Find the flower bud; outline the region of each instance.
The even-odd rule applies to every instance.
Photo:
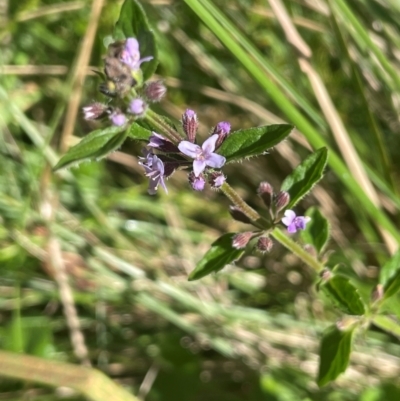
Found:
[[[114,111],[110,116],[111,122],[112,120],[113,125],[120,126],[124,125],[126,122],[126,116],[119,111]]]
[[[230,206],[229,209],[230,215],[231,213],[232,218],[238,221],[248,224],[252,224],[252,222],[244,213],[239,207],[235,206]]]
[[[194,190],[197,191],[201,191],[204,189],[206,181],[205,183],[205,180],[203,174],[200,174],[197,178],[194,173],[195,172],[191,172],[188,177],[189,178],[189,182]]]
[[[189,141],[193,143],[195,142],[196,134],[197,134],[198,124],[197,114],[192,110],[188,108],[182,116],[182,123],[183,129]]]
[[[288,205],[290,200],[290,196],[288,192],[284,191],[281,191],[276,195],[275,200],[275,208],[277,212],[278,212],[283,209]]]
[[[108,107],[107,105],[97,102],[94,103],[82,108],[84,114],[84,118],[87,120],[93,120],[98,119],[102,117],[107,113]]]
[[[214,129],[212,135],[217,134],[218,136],[217,143],[216,141],[215,149],[218,149],[229,134],[231,129],[231,126],[229,122],[222,121],[224,122],[219,122]]]
[[[239,233],[234,235],[232,241],[232,246],[237,249],[241,249],[245,248],[253,236],[253,232],[242,232],[244,233]]]
[[[271,205],[272,205],[273,193],[273,189],[271,185],[267,182],[261,182],[259,185],[258,190],[258,194],[262,199],[267,208],[270,209]]]
[[[304,250],[315,258],[317,258],[318,254],[316,249],[313,245],[309,244],[305,244],[307,245],[304,245]]]
[[[159,81],[155,81],[147,83],[144,89],[144,93],[147,99],[151,102],[158,102],[165,96],[167,89],[166,87],[161,80],[157,80]]]
[[[225,175],[221,172],[217,171],[213,172],[209,175],[209,184],[210,184],[212,188],[220,188],[226,180],[226,179]]]
[[[384,293],[384,289],[382,284],[378,284],[374,290],[371,295],[372,302],[374,303],[383,299]]]
[[[176,145],[175,146],[172,142],[155,132],[152,132],[152,135],[150,136],[148,146],[154,148],[158,149],[161,151],[168,153],[177,153],[180,151],[179,150]]]
[[[265,252],[270,252],[273,246],[273,241],[268,237],[260,237],[258,240],[257,244],[256,246],[259,251],[264,253]]]
[[[133,114],[137,116],[139,116],[143,115],[147,107],[147,106],[143,99],[139,98],[137,98],[132,100],[131,100],[128,111]]]

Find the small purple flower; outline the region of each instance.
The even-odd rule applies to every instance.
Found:
[[[113,112],[115,113],[111,114],[110,118],[113,124],[113,125],[120,126],[124,125],[126,122],[126,116],[123,114],[119,112]]]
[[[146,150],[144,150],[144,157],[140,157],[139,164],[143,166],[145,170],[145,175],[150,178],[150,181],[148,191],[149,194],[152,195],[156,194],[157,189],[160,184],[167,194],[168,192],[164,179],[164,165],[162,161],[157,156]]]
[[[193,172],[192,171],[189,175],[189,181],[192,187],[195,191],[201,191],[204,189],[206,181],[205,180],[203,174],[200,174],[199,178],[198,176],[197,178]]]
[[[298,231],[296,230],[303,230],[306,228],[306,224],[311,220],[311,218],[307,216],[296,216],[296,213],[292,210],[286,210],[284,214],[284,216],[281,220],[283,224],[287,226],[287,231],[290,233],[294,233]]]
[[[194,159],[193,166],[193,170],[196,177],[198,177],[204,170],[208,166],[214,168],[220,168],[224,165],[226,160],[223,156],[213,153],[215,149],[215,145],[219,135],[212,135],[203,143],[202,147],[196,144],[192,143],[188,141],[181,141],[178,146],[179,150],[184,154]]]
[[[136,71],[140,69],[141,63],[152,60],[154,58],[151,56],[140,58],[139,43],[136,38],[128,38],[126,41],[125,46],[120,55],[120,60],[131,68],[131,70]]]
[[[139,98],[136,98],[131,101],[129,105],[129,112],[130,112],[135,115],[142,115],[144,112],[146,108],[146,104],[143,99]]]

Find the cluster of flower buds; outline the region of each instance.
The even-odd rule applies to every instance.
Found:
[[[190,186],[197,191],[203,191],[207,182],[213,188],[220,188],[227,179],[221,171],[215,170],[222,168],[226,161],[225,157],[216,153],[217,146],[221,145],[223,141],[230,133],[230,124],[226,122],[222,122],[218,123],[209,138],[205,140],[201,146],[196,143],[196,138],[198,127],[198,119],[196,114],[193,110],[187,109],[182,117],[182,127],[187,139],[179,141],[176,145],[170,140],[155,132],[151,136],[146,150],[140,163],[145,168],[146,174],[150,179],[149,193],[154,194],[159,184],[165,189],[164,180],[170,176],[177,168],[192,168],[188,175]],[[152,159],[157,151],[157,163]]]
[[[230,206],[230,215],[236,220],[246,224],[250,224],[255,226],[258,230],[238,233],[233,238],[232,245],[234,248],[241,249],[245,248],[252,239],[258,237],[258,241],[255,248],[261,252],[268,252],[272,249],[273,243],[268,234],[279,222],[283,223],[287,228],[288,233],[295,233],[299,230],[305,230],[306,224],[310,221],[310,217],[306,216],[297,216],[295,212],[289,209],[284,210],[288,205],[290,201],[290,197],[289,193],[285,191],[281,191],[275,194],[272,186],[267,182],[261,182],[258,188],[258,193],[267,208],[268,213],[265,219],[270,226],[261,231],[259,226],[247,216],[245,212],[238,206]]]
[[[91,104],[83,108],[84,118],[87,120],[96,120],[108,116],[113,125],[122,126],[126,124],[130,121],[144,116],[149,103],[159,102],[166,93],[166,88],[162,81],[154,81],[143,84],[143,76],[140,68],[142,63],[152,60],[153,56],[149,56],[141,58],[139,47],[139,43],[136,38],[127,38],[126,40],[117,42],[110,44],[106,57],[104,59],[104,76],[105,80],[100,86],[100,91],[106,96],[115,100],[116,105],[105,104],[97,102]]]

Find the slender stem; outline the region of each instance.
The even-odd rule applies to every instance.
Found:
[[[160,118],[158,114],[151,110],[148,110],[145,119],[154,126],[160,131],[159,133],[164,135],[175,143],[179,143],[183,139],[178,132],[171,127]]]
[[[227,182],[224,182],[220,189],[237,207],[239,207],[242,212],[250,219],[255,222],[261,218],[261,216],[245,202]]]
[[[309,253],[303,249],[300,245],[295,242],[277,227],[271,232],[271,236],[301,259],[301,260],[314,269],[318,272],[322,271],[325,267]]]

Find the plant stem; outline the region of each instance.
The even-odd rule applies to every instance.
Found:
[[[146,120],[154,126],[160,131],[159,134],[161,134],[165,135],[165,136],[176,144],[177,144],[183,140],[183,139],[177,131],[168,125],[165,121],[161,119],[159,115],[153,111],[149,109],[146,114],[145,120]]]
[[[305,263],[314,269],[318,272],[320,272],[325,268],[322,264],[309,253],[303,249],[300,245],[295,242],[283,232],[279,228],[275,227],[275,229],[271,232],[271,236],[289,250],[297,256]]]
[[[232,202],[235,205],[240,208],[241,211],[250,219],[255,222],[261,218],[261,216],[242,199],[239,194],[237,194],[235,190],[226,182],[224,182],[220,189]]]

